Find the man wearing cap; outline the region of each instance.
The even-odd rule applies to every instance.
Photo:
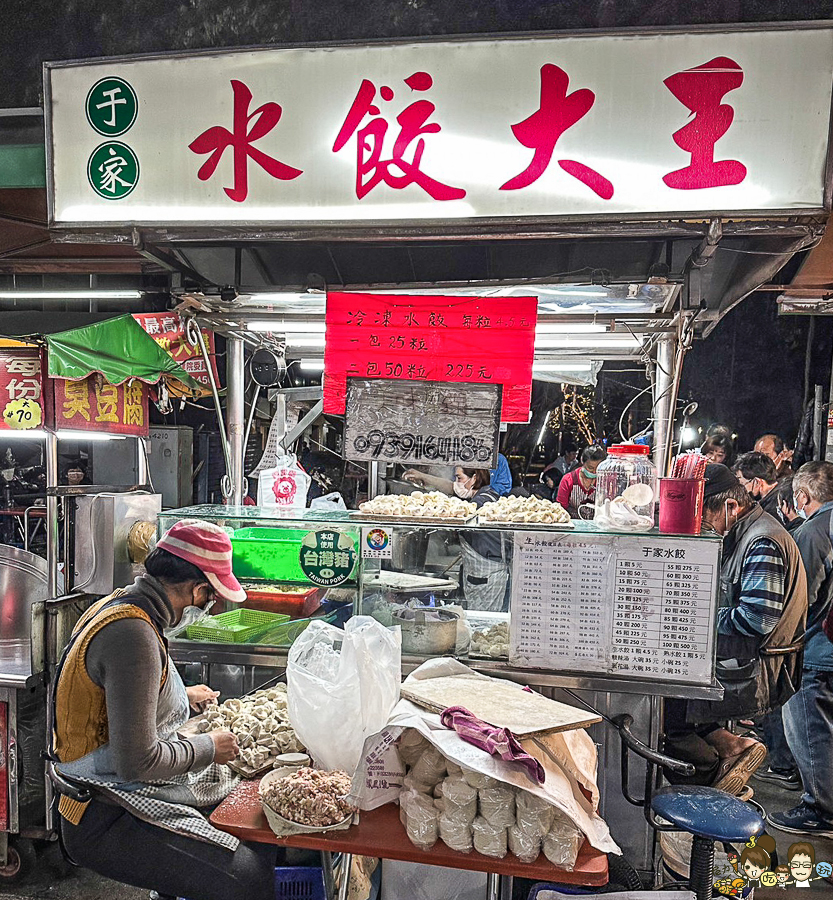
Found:
[[[717,676],[724,689],[723,701],[671,700],[665,709],[668,753],[694,763],[697,770],[696,780],[739,795],[751,774],[763,763],[767,752],[760,742],[730,734],[718,721],[763,714],[785,703],[795,692],[801,672],[801,651],[807,612],[807,586],[804,568],[794,540],[774,518],[763,511],[729,469],[717,463],[706,466],[703,517],[704,525],[723,537],[720,607],[717,614]]]
[[[229,730],[181,738],[177,732],[188,719],[190,708],[198,712],[218,695],[204,685],[186,688],[169,657],[163,631],[179,623],[189,608],[205,609],[215,598],[241,603],[246,596],[231,570],[232,549],[228,535],[216,525],[184,519],[168,530],[145,560],[146,574],[90,607],[79,621],[60,661],[53,697],[55,722],[51,756],[62,777],[91,791],[92,799],[84,804],[63,794],[59,803],[61,834],[71,859],[117,881],[192,900],[271,900],[274,895],[275,850],[265,845],[247,845],[213,828],[199,810],[220,803],[237,781],[225,764],[238,755],[237,739]]]

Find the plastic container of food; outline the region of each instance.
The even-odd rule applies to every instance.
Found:
[[[307,585],[311,584],[300,567],[300,555],[301,543],[309,531],[305,530],[264,527],[250,527],[236,530],[230,537],[233,550],[232,564],[234,573],[238,578],[268,581],[298,582]]]
[[[308,617],[319,608],[324,592],[321,588],[303,585],[272,584],[261,582],[245,583],[241,584],[246,593],[245,608],[268,612],[283,613],[295,618]]]
[[[594,524],[603,530],[626,531],[647,531],[654,527],[654,513],[657,494],[657,471],[650,457],[650,449],[647,445],[621,444],[610,446],[606,460],[602,461],[597,470]]]

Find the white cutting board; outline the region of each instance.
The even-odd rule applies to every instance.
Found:
[[[528,691],[513,682],[483,676],[462,674],[417,680],[410,680],[402,685],[401,696],[422,707],[438,713],[451,706],[462,706],[479,718],[493,725],[509,729],[520,739],[587,727],[602,720],[599,716]]]

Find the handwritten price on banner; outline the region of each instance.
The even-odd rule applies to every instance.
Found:
[[[42,409],[38,403],[28,398],[20,398],[8,402],[4,407],[2,418],[7,427],[16,430],[29,430],[39,427],[42,422]]]

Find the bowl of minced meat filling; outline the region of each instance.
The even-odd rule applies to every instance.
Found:
[[[259,792],[265,815],[273,831],[279,835],[292,831],[315,832],[348,827],[356,810],[346,799],[351,787],[351,778],[345,771],[325,771],[304,767],[297,768],[283,767],[266,774],[260,782]]]

